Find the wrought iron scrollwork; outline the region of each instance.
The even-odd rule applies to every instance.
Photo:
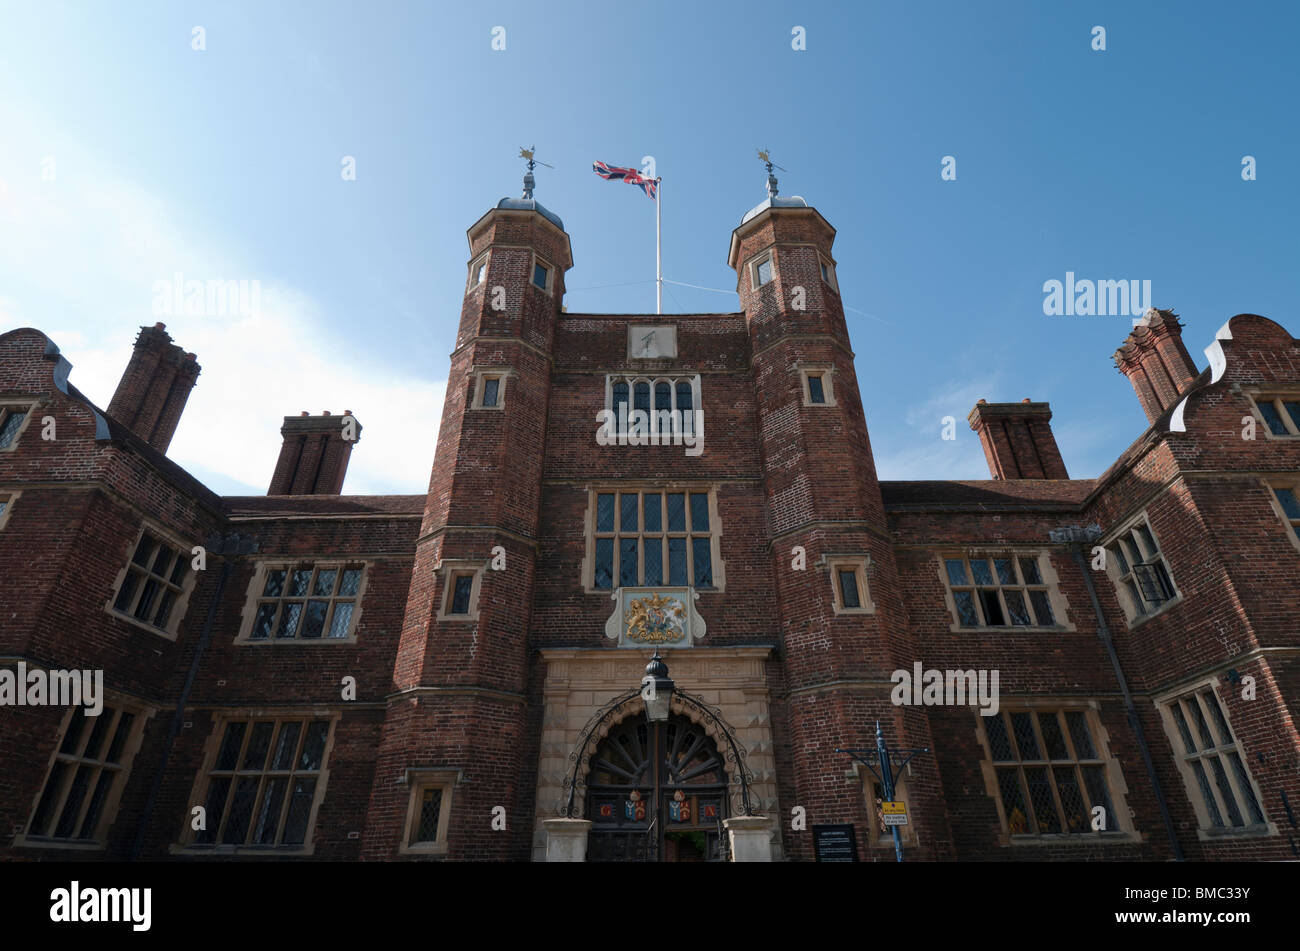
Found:
[[[565,818],[580,818],[575,812],[576,795],[579,788],[586,788],[591,756],[595,753],[599,738],[595,736],[598,728],[617,711],[630,702],[640,698],[639,686],[608,701],[594,713],[583,727],[578,744],[568,757],[571,764],[563,789],[567,791],[567,796],[557,812]]]
[[[726,763],[730,764],[735,779],[730,794],[733,807],[732,814],[742,816],[755,816],[755,808],[749,791],[754,777],[748,766],[746,751],[736,738],[717,708],[712,707],[699,698],[685,691],[678,690],[673,693],[673,705],[687,708],[694,711],[715,727],[726,741],[727,749],[721,752]]]
[[[676,709],[711,727],[725,740],[726,749],[720,751],[731,775],[729,798],[733,815],[750,816],[755,815],[755,805],[749,792],[754,777],[748,766],[746,749],[738,741],[719,710],[693,695],[679,689],[673,692],[672,707]],[[637,687],[608,701],[592,714],[580,733],[579,742],[568,758],[571,764],[562,789],[564,793],[558,814],[566,818],[578,818],[577,797],[579,789],[586,790],[592,757],[599,745],[598,730],[608,721],[611,725],[621,719],[626,706],[640,699],[641,688]]]

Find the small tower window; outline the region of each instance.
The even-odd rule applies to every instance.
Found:
[[[831,364],[814,364],[799,366],[803,401],[803,405],[808,406],[828,407],[836,405],[833,377],[834,369]]]
[[[808,376],[809,402],[816,404],[825,404],[825,399],[822,374],[811,374]]]
[[[837,555],[827,557],[826,566],[829,571],[832,590],[832,607],[836,615],[874,613],[874,604],[871,599],[867,579],[868,555]]]
[[[441,621],[477,621],[485,564],[467,560],[443,561],[440,571],[445,573],[445,586],[440,601],[441,606],[437,618]]]
[[[471,290],[479,286],[485,282],[488,260],[487,254],[485,254],[470,264],[470,276],[469,287]]]
[[[860,605],[856,573],[854,569],[846,569],[842,568],[838,570],[842,606],[846,609],[858,609]]]
[[[838,292],[834,265],[824,257],[819,254],[819,261],[820,273],[822,281]]]
[[[772,258],[769,253],[755,264],[755,280],[756,286],[762,286],[772,281]]]
[[[532,278],[534,285],[541,289],[546,290],[548,285],[549,269],[540,263],[536,263],[534,269]]]
[[[506,383],[513,370],[497,367],[472,370],[469,408],[475,410],[485,409],[504,410]]]
[[[457,574],[454,579],[454,588],[451,607],[449,613],[456,615],[465,615],[469,613],[470,605],[470,600],[474,579],[473,574]]]

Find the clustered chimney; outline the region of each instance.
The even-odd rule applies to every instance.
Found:
[[[160,321],[152,327],[142,327],[135,343],[131,358],[108,407],[108,414],[160,452],[165,453],[172,439],[189,396],[201,369],[194,353],[187,353],[174,343]]]
[[[1151,308],[1146,311],[1140,324],[1134,327],[1123,344],[1114,354],[1115,365],[1129,379],[1137,394],[1149,422],[1153,423],[1167,410],[1176,404],[1180,395],[1200,374],[1181,340],[1182,325],[1173,311]]]
[[[361,426],[347,409],[342,416],[334,417],[327,409],[319,416],[310,416],[305,410],[297,417],[285,417],[281,431],[283,438],[282,448],[267,495],[337,495],[341,493],[352,448],[360,436]]]
[[[979,435],[993,479],[1069,479],[1067,471],[1050,426],[1051,412],[1048,402],[1032,402],[1027,398],[1020,403],[990,403],[980,399],[967,418],[971,428]]]

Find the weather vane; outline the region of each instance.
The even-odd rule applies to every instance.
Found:
[[[532,173],[535,166],[539,164],[549,168],[554,168],[554,166],[544,162],[540,162],[535,159],[535,146],[526,148],[521,146],[519,156],[527,160],[527,171],[524,178],[524,186],[523,199],[532,199],[535,180]]]
[[[789,171],[782,167],[773,163],[770,157],[770,151],[766,149],[758,149],[757,152],[759,158],[765,165],[770,176],[774,168],[783,171]]]
[[[778,195],[777,180],[773,172],[774,168],[783,171],[789,171],[782,167],[773,163],[771,159],[769,150],[765,149],[757,149],[758,156],[764,163],[768,172],[767,188],[768,186],[769,199],[773,199]]]

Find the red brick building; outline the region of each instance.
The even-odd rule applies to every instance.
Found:
[[[852,824],[861,860],[893,860],[871,776],[836,748],[873,747],[877,721],[891,746],[929,749],[900,774],[904,848],[916,859],[1282,859],[1300,856],[1300,626],[1300,341],[1268,318],[1240,314],[1223,324],[1198,371],[1171,311],[1151,311],[1115,355],[1151,424],[1099,479],[1069,479],[1043,403],[984,403],[970,411],[993,474],[989,481],[879,482],[835,275],[834,228],[804,201],[773,190],[730,236],[740,312],[657,316],[566,313],[563,304],[571,244],[560,220],[531,198],[503,200],[470,228],[467,284],[428,494],[378,497],[339,494],[361,425],[351,414],[290,417],[266,497],[218,497],[164,455],[201,368],[159,325],[143,328],[116,395],[100,410],[76,389],[55,343],[33,328],[0,335],[0,671],[0,703],[0,849],[8,859],[87,858],[543,859],[562,827],[589,857],[725,858],[739,829],[780,859],[812,860],[817,826]],[[949,693],[897,704],[896,671],[997,672],[997,711]],[[17,697],[18,671],[37,681],[70,670],[103,671],[102,712]],[[662,649],[677,689],[665,725],[648,727],[638,689],[651,649]]]

